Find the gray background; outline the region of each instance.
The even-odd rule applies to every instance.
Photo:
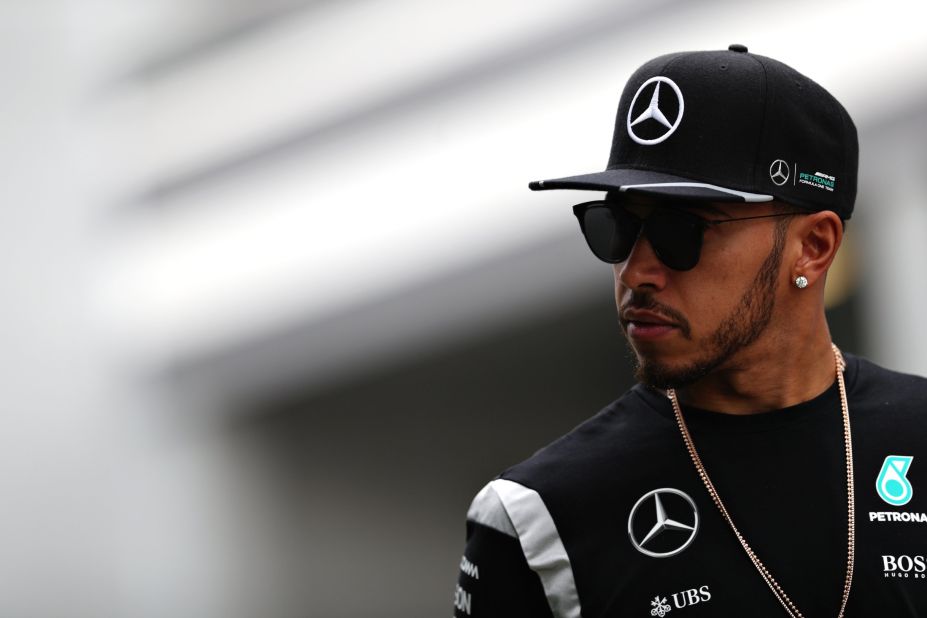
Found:
[[[469,499],[487,480],[585,419],[624,391],[633,380],[613,308],[611,270],[588,255],[568,205],[589,195],[527,192],[527,180],[604,168],[620,87],[636,66],[658,53],[744,44],[813,76],[845,103],[860,129],[860,197],[842,255],[828,282],[831,325],[837,344],[897,369],[927,373],[921,324],[927,86],[919,69],[927,55],[927,40],[904,2],[778,3],[573,1],[432,3],[421,0],[58,1],[0,5],[4,200],[0,447],[0,614],[5,616],[388,617],[449,614]]]

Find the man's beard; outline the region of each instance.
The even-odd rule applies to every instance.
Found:
[[[772,319],[779,270],[782,260],[787,226],[777,225],[773,247],[761,266],[752,284],[742,296],[739,304],[706,341],[703,347],[705,351],[701,358],[681,367],[675,367],[653,360],[644,359],[631,348],[636,358],[635,378],[644,384],[659,389],[678,388],[693,384],[711,373],[740,350],[755,342],[767,327]],[[652,299],[642,299],[642,304],[652,303]]]

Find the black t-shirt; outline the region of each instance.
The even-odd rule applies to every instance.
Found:
[[[467,542],[454,599],[456,617],[570,616],[599,617],[650,616],[684,618],[729,616],[778,617],[787,615],[741,546],[700,479],[686,449],[667,397],[639,384],[588,421],[490,482],[475,498],[467,516]],[[837,617],[843,591],[847,556],[847,490],[844,436],[837,383],[815,398],[786,409],[750,415],[726,415],[683,406],[683,413],[702,460],[735,525],[805,618]],[[855,568],[846,617],[927,617],[927,379],[885,370],[865,360],[847,354],[846,382],[852,430],[856,517]]]

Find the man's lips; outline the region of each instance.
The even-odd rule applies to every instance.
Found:
[[[629,337],[640,340],[647,339],[655,339],[665,335],[677,329],[678,325],[669,319],[659,314],[644,310],[629,309],[621,312],[621,319],[625,326]]]
[[[627,324],[636,323],[651,325],[678,326],[675,322],[657,313],[645,310],[631,309],[627,309],[621,312],[621,319]]]

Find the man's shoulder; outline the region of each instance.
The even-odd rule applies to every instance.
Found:
[[[855,365],[848,388],[855,397],[869,403],[877,403],[890,404],[907,401],[921,403],[927,401],[927,378],[919,375],[892,370],[877,364],[863,357],[847,354],[848,365]]]
[[[676,431],[668,398],[638,384],[622,396],[568,432],[537,451],[530,457],[505,471],[502,476],[517,475],[530,475],[534,469],[546,470],[552,467],[565,467],[580,472],[584,466],[597,464],[604,459],[609,459],[639,450],[644,442],[642,437]]]
[[[660,393],[637,385],[567,433],[537,451],[530,457],[506,469],[482,489],[472,501],[467,519],[515,537],[512,519],[527,513],[563,513],[565,504],[574,503],[581,498],[587,500],[605,488],[620,493],[625,483],[635,481],[642,462],[663,450],[662,446],[680,439],[668,399]]]
[[[661,445],[680,439],[669,402],[661,393],[637,385],[567,433],[537,451],[530,457],[504,470],[496,479],[516,483],[546,496],[567,493],[572,494],[607,484],[618,483],[646,457],[660,451]]]
[[[855,371],[849,375],[847,386],[849,407],[858,439],[872,446],[876,450],[887,448],[897,449],[909,444],[919,452],[927,434],[927,377],[891,370],[859,357],[848,357],[848,368],[855,362]]]

